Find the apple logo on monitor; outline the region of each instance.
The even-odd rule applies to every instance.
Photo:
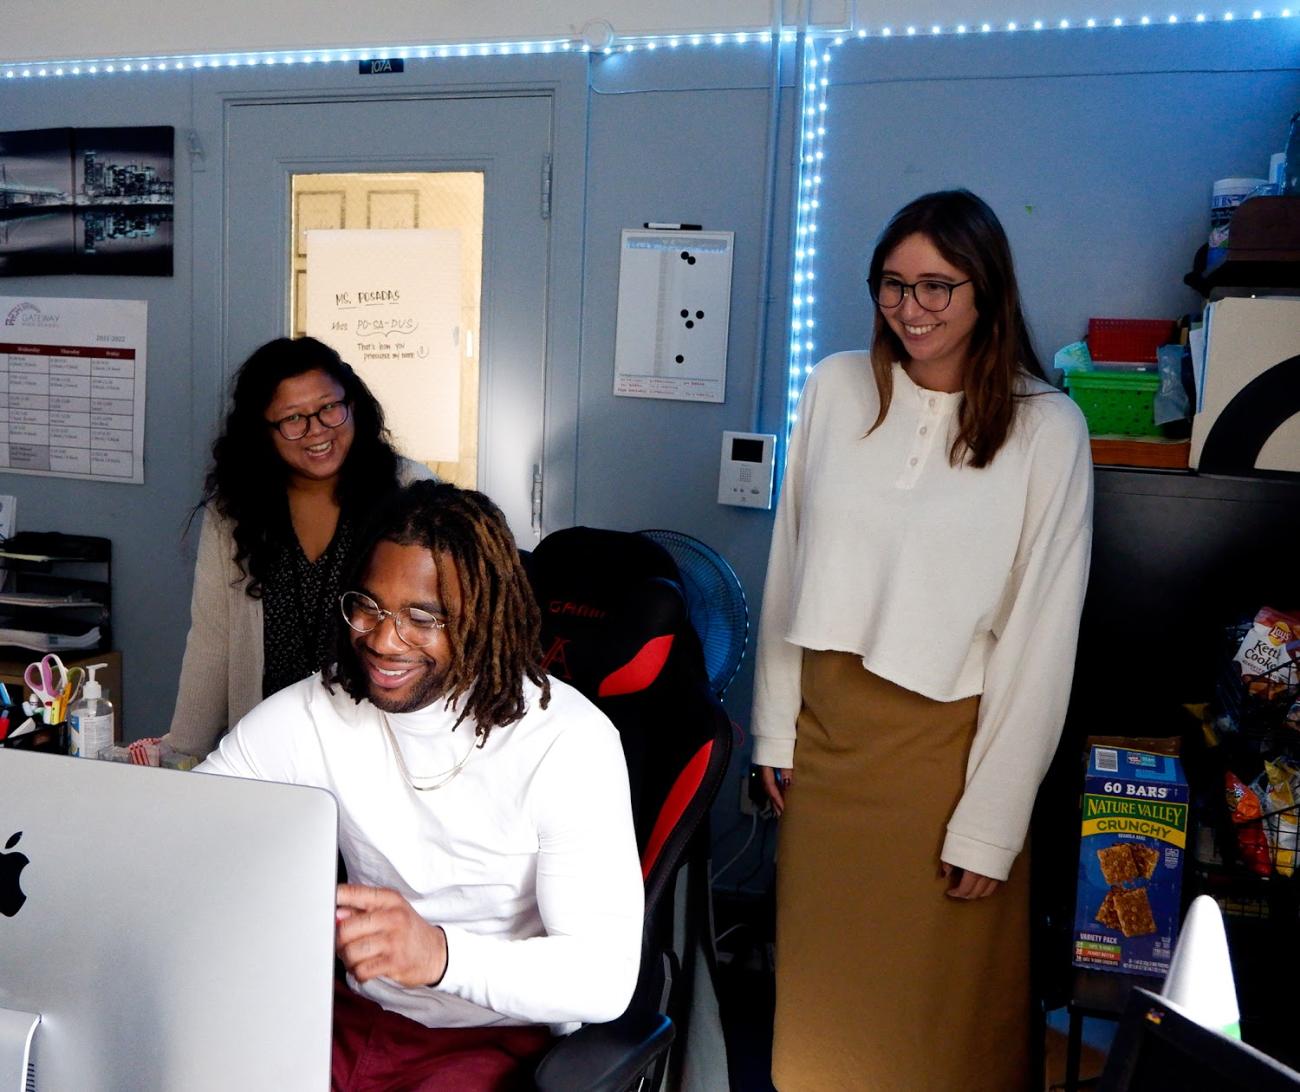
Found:
[[[29,858],[20,852],[0,853],[0,913],[7,917],[15,916],[26,900],[26,894],[21,890],[20,874],[29,862]],[[22,836],[22,831],[13,834],[5,844],[5,850],[12,850]]]

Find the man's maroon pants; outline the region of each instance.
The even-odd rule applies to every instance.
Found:
[[[431,1028],[388,1010],[335,981],[331,1092],[431,1092],[448,1089],[457,1092],[509,1092],[531,1089],[533,1070],[555,1040],[546,1027],[532,1026],[477,1028]]]

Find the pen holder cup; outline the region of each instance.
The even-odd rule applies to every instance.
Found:
[[[66,721],[54,724],[45,724],[37,719],[34,729],[14,735],[29,718],[20,705],[2,705],[0,709],[0,718],[8,718],[8,727],[3,739],[0,739],[0,748],[21,749],[63,754],[68,754],[68,725]]]

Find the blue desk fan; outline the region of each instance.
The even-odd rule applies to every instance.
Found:
[[[723,557],[705,543],[681,532],[661,529],[648,529],[638,533],[665,548],[679,569],[690,618],[702,645],[711,688],[720,699],[735,675],[743,658],[748,639],[749,619],[745,593],[736,572]]]

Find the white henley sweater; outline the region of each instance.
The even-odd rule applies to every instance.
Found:
[[[644,893],[632,820],[626,765],[617,730],[579,691],[553,679],[548,709],[537,706],[538,687],[525,680],[527,712],[520,722],[494,729],[456,777],[437,790],[417,792],[404,781],[375,705],[354,702],[338,687],[331,695],[316,674],[277,693],[250,711],[197,771],[327,788],[340,810],[339,846],[352,883],[394,888],[429,922],[445,929],[448,951],[447,971],[437,987],[406,988],[382,978],[350,985],[382,1006],[433,1028],[547,1023],[560,1035],[585,1022],[603,1022],[620,1015],[632,995],[639,965]],[[439,701],[418,712],[388,716],[412,776],[433,777],[455,766],[475,739],[471,718],[452,733],[453,713]]]
[[[760,620],[752,729],[756,765],[795,767],[802,650],[840,650],[860,655],[865,668],[901,686],[942,702],[982,694],[963,795],[949,822],[941,860],[993,878],[1005,879],[1024,841],[1035,796],[1057,744],[1068,701],[1091,546],[1092,475],[1087,426],[1074,402],[1048,385],[1026,376],[1011,435],[988,467],[951,466],[949,454],[961,394],[923,390],[896,364],[891,407],[879,429],[867,436],[880,404],[868,353],[845,351],[821,361],[805,385],[792,435],[773,537]]]

